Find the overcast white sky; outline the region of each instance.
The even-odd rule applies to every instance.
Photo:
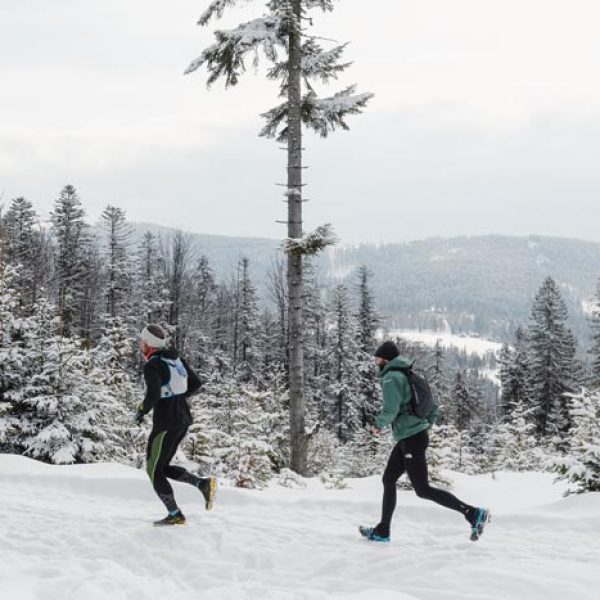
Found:
[[[593,0],[341,0],[333,15],[317,15],[315,33],[351,43],[346,57],[355,62],[341,82],[322,91],[328,95],[348,82],[377,95],[364,115],[350,119],[352,129],[324,140],[309,135],[306,140],[307,187],[306,229],[331,221],[344,241],[399,241],[426,237],[484,233],[545,234],[600,240],[600,35],[600,2]],[[276,85],[250,70],[241,85],[225,92],[220,84],[207,92],[205,71],[184,77],[183,70],[212,40],[213,27],[229,27],[262,13],[263,1],[229,12],[222,22],[203,30],[195,24],[209,0],[0,0],[0,189],[5,203],[19,194],[28,197],[42,213],[48,211],[64,183],[75,184],[93,221],[108,202],[125,208],[130,219],[148,221],[204,233],[280,238],[286,231],[274,221],[286,217],[277,182],[285,181],[285,156],[277,143],[258,138],[261,112],[278,102]]]

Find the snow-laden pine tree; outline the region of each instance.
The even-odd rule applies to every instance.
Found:
[[[379,398],[378,377],[373,362],[373,355],[376,344],[376,333],[379,322],[379,317],[376,311],[374,295],[369,284],[372,274],[365,265],[359,268],[357,289],[358,297],[358,309],[356,313],[358,349],[357,363],[358,387],[357,392],[362,401],[361,416],[361,424],[364,428],[370,423],[377,412]]]
[[[101,324],[101,318],[104,313],[105,300],[104,293],[104,255],[100,238],[95,234],[88,243],[84,254],[84,267],[87,274],[84,284],[84,289],[81,313],[81,325],[80,332],[85,342],[89,347],[100,334]]]
[[[326,362],[328,371],[328,382],[325,400],[327,407],[329,427],[335,431],[340,441],[345,443],[351,437],[352,433],[358,430],[362,421],[362,400],[359,395],[358,347],[355,323],[351,316],[348,290],[343,284],[339,284],[332,291],[329,306],[328,322],[329,328]]]
[[[27,319],[20,317],[20,300],[18,290],[20,278],[19,267],[0,263],[0,449],[7,451],[15,451],[15,442],[14,438],[16,422],[19,411],[17,400],[23,386],[27,380],[27,374],[24,370],[25,357],[24,353],[24,329],[27,325]]]
[[[271,411],[276,404],[268,391],[263,393],[252,386],[241,387],[235,380],[230,380],[226,394],[221,403],[213,401],[212,420],[215,435],[213,439],[216,443],[217,469],[226,476],[231,477],[237,487],[262,488],[268,483],[279,460],[277,449],[272,445],[275,438],[273,428],[279,426],[282,416],[280,408],[275,415]]]
[[[570,483],[568,493],[579,493],[591,491],[600,492],[600,394],[598,390],[590,391],[583,388],[578,394],[568,394],[569,409],[572,423],[569,452],[555,459],[554,470],[559,473],[561,479],[565,479]]]
[[[304,335],[303,339],[304,349],[304,375],[306,406],[307,410],[306,419],[308,425],[307,429],[312,432],[322,426],[326,426],[327,419],[326,415],[325,390],[328,383],[328,375],[326,362],[328,338],[326,310],[322,297],[322,289],[318,282],[316,269],[312,260],[307,260],[304,269]]]
[[[530,362],[528,386],[532,403],[535,408],[535,413],[538,435],[553,440],[553,445],[560,448],[565,444],[570,424],[570,418],[565,393],[573,392],[576,384],[576,339],[566,324],[567,318],[567,308],[554,279],[548,277],[536,295],[532,309],[531,322],[527,334]]]
[[[90,242],[88,227],[84,220],[85,214],[81,201],[73,185],[68,185],[63,188],[51,214],[52,232],[55,242],[54,258],[55,280],[58,310],[61,321],[61,335],[71,335],[80,333],[83,325],[85,297],[89,272],[89,261],[86,255]]]
[[[113,459],[119,457],[120,441],[106,425],[118,407],[104,385],[103,373],[96,363],[93,350],[85,349],[73,339],[60,335],[62,324],[53,305],[40,296],[27,329],[24,371],[30,375],[27,381],[20,389],[15,401],[18,415],[17,440],[20,451],[33,458],[57,464]]]
[[[591,363],[590,386],[591,389],[600,389],[600,279],[597,284],[596,292],[595,293],[590,321],[592,332],[592,343],[589,351],[591,356]]]
[[[168,321],[170,302],[169,293],[165,273],[164,258],[160,250],[157,238],[152,232],[146,232],[140,241],[134,259],[134,313],[136,317],[136,329],[140,330],[149,323],[156,323],[166,328]]]
[[[141,463],[144,455],[144,442],[139,435],[139,428],[132,426],[131,418],[140,402],[144,391],[135,382],[136,374],[131,371],[135,360],[136,340],[132,337],[131,328],[121,316],[112,317],[107,315],[102,320],[101,336],[92,352],[93,365],[98,371],[98,380],[106,400],[111,399],[104,406],[104,410],[99,420],[107,432],[108,437],[114,448],[119,450],[119,458],[124,462],[129,462],[137,465]]]
[[[218,290],[214,272],[206,256],[201,256],[198,261],[192,279],[192,290],[189,339],[188,361],[201,376],[207,376],[212,353],[214,352],[214,341],[216,317],[216,302]]]
[[[186,349],[187,337],[189,333],[190,323],[187,318],[189,306],[192,295],[192,284],[190,275],[194,261],[194,254],[190,236],[180,231],[176,231],[171,237],[168,243],[162,244],[161,251],[164,257],[164,274],[169,296],[169,312],[167,329],[173,340],[174,345],[180,352],[185,353]]]
[[[446,370],[447,366],[446,352],[439,339],[437,340],[433,350],[433,359],[427,373],[428,379],[437,404],[439,408],[438,424],[447,423],[446,408],[450,403],[450,387]]]
[[[111,318],[122,317],[130,312],[127,305],[130,298],[131,282],[131,268],[128,258],[128,247],[131,241],[132,229],[127,222],[125,213],[122,209],[108,205],[101,214],[102,225],[105,233],[105,241],[106,247],[104,265],[105,276],[104,280],[105,312]]]
[[[38,224],[38,216],[31,203],[23,197],[17,197],[11,201],[2,223],[4,233],[3,237],[4,257],[7,263],[19,267],[19,277],[15,283],[23,313],[29,314],[36,300],[38,291],[50,279],[50,251],[47,236],[44,231]]]
[[[272,262],[267,275],[268,280],[267,285],[268,294],[271,302],[272,331],[270,352],[273,360],[284,366],[286,372],[289,372],[289,349],[288,326],[287,266],[282,256],[277,255]],[[305,315],[305,345],[307,332],[306,313]],[[308,360],[305,347],[305,364]],[[305,287],[305,295],[309,292]],[[307,270],[305,267],[305,277]]]
[[[288,177],[286,194],[288,205],[288,275],[290,360],[289,368],[290,390],[290,418],[292,442],[291,468],[302,474],[307,470],[307,441],[305,429],[304,368],[303,361],[303,258],[319,251],[334,241],[328,227],[321,228],[311,235],[304,236],[302,214],[303,199],[302,182],[303,157],[302,126],[306,126],[324,137],[337,128],[347,129],[346,116],[362,112],[372,94],[355,94],[355,87],[351,86],[327,98],[319,98],[314,87],[316,81],[326,83],[335,78],[350,65],[340,61],[346,45],[339,45],[327,50],[319,44],[319,38],[309,35],[308,27],[313,23],[308,14],[313,8],[328,12],[334,9],[333,0],[270,0],[265,3],[266,10],[263,16],[228,30],[216,30],[215,43],[207,48],[187,68],[186,73],[190,73],[205,65],[209,73],[208,85],[224,78],[226,86],[235,86],[245,70],[245,62],[249,54],[257,63],[258,51],[262,50],[271,67],[267,74],[268,78],[280,82],[280,94],[284,101],[263,115],[267,122],[260,134],[288,144]],[[205,26],[213,19],[221,17],[227,8],[237,4],[239,0],[213,0],[200,18],[199,24]]]
[[[496,445],[495,470],[524,471],[540,470],[542,457],[539,447],[539,443],[535,434],[535,422],[531,415],[533,409],[527,409],[523,399],[517,399],[514,406],[510,406],[506,415],[498,425],[495,438]]]
[[[464,411],[468,421],[469,441],[469,449],[471,456],[478,457],[477,466],[473,465],[474,469],[477,471],[485,468],[482,459],[487,451],[486,445],[489,439],[488,423],[494,423],[496,420],[495,415],[490,414],[489,407],[485,401],[481,378],[477,367],[468,370],[467,376],[467,387],[469,394],[468,409]]]
[[[508,411],[513,397],[512,392],[512,384],[513,380],[512,375],[512,366],[514,362],[514,353],[509,344],[505,342],[501,347],[497,355],[497,359],[499,367],[499,375],[501,386],[500,409],[501,415],[505,415]]]
[[[528,371],[529,367],[528,342],[525,331],[520,326],[515,332],[515,343],[513,349],[506,343],[502,347],[498,357],[498,362],[500,366],[501,396],[499,418],[509,414],[511,407],[515,407],[521,401],[526,407],[530,402],[527,386],[529,382],[529,376]]]
[[[457,469],[462,470],[471,466],[471,456],[469,451],[470,445],[470,438],[471,416],[473,412],[473,407],[472,398],[468,386],[467,378],[463,371],[457,371],[451,395],[451,404],[448,411],[450,418],[450,423],[456,428],[456,436],[455,436],[458,452],[458,458]]]
[[[239,262],[236,279],[234,321],[234,369],[240,381],[247,383],[252,382],[257,383],[260,379],[259,365],[261,352],[264,342],[260,320],[257,291],[250,277],[249,266],[249,260],[245,258]]]

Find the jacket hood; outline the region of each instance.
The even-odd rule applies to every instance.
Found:
[[[396,368],[401,368],[405,369],[410,367],[414,362],[402,356],[398,356],[393,359],[386,364],[380,371],[380,375],[384,375],[386,373],[391,369]]]

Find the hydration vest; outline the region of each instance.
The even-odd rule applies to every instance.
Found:
[[[160,356],[162,357],[157,357],[166,364],[169,370],[169,378],[165,384],[161,386],[161,398],[169,398],[185,394],[188,390],[188,373],[180,358],[172,359],[167,358]]]

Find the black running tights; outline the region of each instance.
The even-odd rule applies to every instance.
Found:
[[[383,475],[383,483],[384,489],[381,520],[375,529],[379,535],[388,536],[390,531],[392,516],[396,506],[397,494],[397,482],[401,475],[406,471],[413,487],[418,496],[432,501],[468,516],[474,508],[462,502],[449,492],[430,486],[428,478],[428,469],[426,459],[426,452],[429,442],[428,434],[426,430],[397,443],[392,452]]]

